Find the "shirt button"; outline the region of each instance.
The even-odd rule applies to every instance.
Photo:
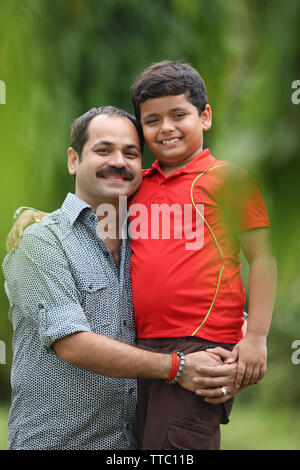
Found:
[[[133,394],[135,390],[134,388],[130,388],[129,390],[129,394]]]
[[[166,185],[162,184],[160,185],[161,189],[166,189]]]
[[[88,287],[89,290],[92,290],[93,288],[93,284],[90,284]]]
[[[123,326],[127,327],[125,326],[127,326],[127,321],[125,319],[123,322]]]
[[[40,310],[44,308],[44,305],[41,303],[38,304],[38,309],[40,309]]]

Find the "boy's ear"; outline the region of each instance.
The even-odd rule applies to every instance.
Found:
[[[203,111],[201,115],[203,130],[208,130],[211,128],[212,122],[212,112],[211,108],[209,104],[207,104],[204,111]]]
[[[79,157],[78,153],[71,147],[69,147],[67,152],[68,154],[68,169],[70,174],[72,175],[76,175],[78,165],[80,160]]]

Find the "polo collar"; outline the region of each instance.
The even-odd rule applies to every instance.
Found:
[[[216,161],[214,157],[211,156],[209,149],[205,149],[184,167],[180,169],[175,171],[171,176],[176,173],[176,174],[181,173],[189,173],[204,172],[208,170],[211,166]],[[149,169],[143,170],[143,176],[146,177],[151,175],[157,172],[163,174],[160,164],[158,160],[156,160]]]

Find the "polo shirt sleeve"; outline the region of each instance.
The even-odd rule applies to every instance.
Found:
[[[224,208],[227,215],[235,232],[238,233],[259,228],[263,228],[270,227],[270,222],[267,211],[259,185],[256,182],[246,171],[235,168],[234,170],[231,169],[227,177],[223,186],[222,196]]]
[[[32,326],[37,329],[41,343],[46,348],[50,348],[55,341],[76,332],[83,331],[91,331],[88,321],[81,305],[78,292],[68,264],[68,260],[59,242],[47,227],[40,225],[33,225],[26,230],[20,242],[19,247],[14,254],[10,252],[3,264],[3,268],[6,279],[5,287],[10,303],[10,315],[18,315],[22,319],[32,322]]]

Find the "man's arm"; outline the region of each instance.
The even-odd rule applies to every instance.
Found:
[[[53,348],[61,360],[96,373],[113,377],[126,378],[135,378],[162,379],[166,380],[169,376],[171,368],[171,354],[154,353],[121,343],[112,339],[96,333],[79,332],[68,336],[54,343]],[[186,355],[186,363],[181,377],[178,382],[185,389],[196,392],[199,396],[206,397],[208,402],[215,403],[221,403],[226,401],[238,392],[234,386],[237,366],[236,364],[224,365],[218,356],[204,351]],[[223,350],[218,352],[223,359],[230,357],[230,351]],[[227,395],[223,396],[221,388],[226,386]]]
[[[115,377],[150,378],[168,379],[172,360],[170,354],[162,354],[145,351],[92,332],[80,302],[67,259],[59,242],[46,226],[41,225],[29,228],[20,242],[20,246],[14,254],[10,253],[5,260],[4,267],[9,295],[12,308],[22,308],[25,316],[30,318],[38,331],[42,346],[48,349],[52,347],[59,357],[64,361],[94,372]],[[196,390],[197,386],[193,381],[196,364],[217,365],[217,359],[204,352],[198,352],[186,355],[186,364],[178,384],[191,391]]]

